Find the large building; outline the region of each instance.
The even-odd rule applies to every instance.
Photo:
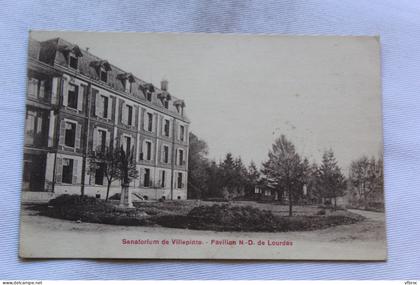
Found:
[[[159,88],[138,78],[132,74],[119,68],[81,48],[60,38],[40,42],[31,39],[29,43],[27,101],[25,132],[23,184],[23,199],[40,199],[66,193],[71,194],[83,194],[104,198],[107,183],[101,168],[90,174],[88,156],[91,151],[108,146],[112,143],[118,142],[126,149],[134,149],[139,174],[139,178],[132,181],[130,186],[135,196],[144,199],[187,199],[188,124],[184,101],[171,95],[168,90],[168,82],[164,79]],[[117,181],[112,184],[110,196],[121,191],[121,183]]]

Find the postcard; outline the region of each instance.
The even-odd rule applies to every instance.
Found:
[[[359,36],[294,36],[225,34],[137,33],[34,31],[29,33],[20,238],[20,258],[222,259],[259,260],[341,260],[384,261],[387,256],[384,197],[380,46],[379,37]]]

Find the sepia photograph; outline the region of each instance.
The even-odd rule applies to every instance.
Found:
[[[26,107],[24,137],[19,256],[23,258],[86,258],[280,260],[350,260],[385,261],[387,257],[385,220],[380,43],[379,37],[359,36],[302,36],[213,34],[31,31],[28,36]]]

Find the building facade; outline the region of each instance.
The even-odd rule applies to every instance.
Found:
[[[118,142],[126,149],[134,149],[139,178],[132,181],[131,188],[134,195],[140,199],[187,199],[189,120],[185,113],[185,102],[171,95],[168,90],[168,81],[162,80],[160,88],[146,82],[79,47],[60,38],[50,40],[39,42],[31,39],[29,43],[27,101],[25,132],[23,183],[23,197],[50,196],[62,194],[84,194],[101,198],[105,198],[107,182],[100,168],[93,173],[89,172],[88,153]],[[121,191],[120,181],[114,181],[111,187],[110,196]]]

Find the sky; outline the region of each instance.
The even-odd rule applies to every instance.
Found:
[[[40,40],[61,37],[84,48],[89,47],[90,52],[158,87],[162,78],[169,81],[169,92],[174,96],[185,100],[187,117],[191,120],[190,130],[208,143],[209,157],[219,162],[228,152],[241,157],[247,165],[251,160],[259,165],[267,159],[268,152],[276,138],[283,134],[295,144],[297,151],[311,162],[320,163],[323,151],[332,148],[343,171],[347,171],[351,161],[363,155],[376,156],[382,154],[382,125],[379,39],[372,37],[319,37],[259,35],[132,33],[31,32],[31,37]]]

